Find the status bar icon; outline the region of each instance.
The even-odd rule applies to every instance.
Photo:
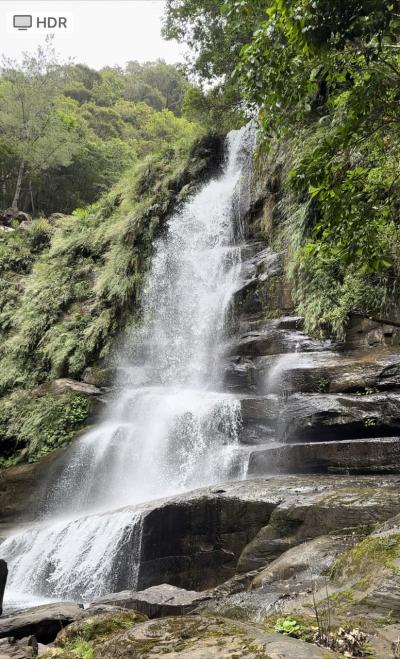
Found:
[[[32,15],[14,15],[13,18],[13,27],[19,30],[26,30],[32,27]]]

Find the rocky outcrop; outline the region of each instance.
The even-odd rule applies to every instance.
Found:
[[[278,436],[285,441],[317,441],[363,437],[381,437],[387,435],[397,435],[400,431],[400,393],[394,392],[358,396],[354,394],[295,394],[284,405],[278,419]]]
[[[391,511],[396,510],[399,503],[397,493],[398,481],[396,477],[381,478],[375,477],[360,477],[356,478],[327,476],[320,475],[317,482],[312,476],[277,478],[271,478],[271,493],[279,494],[279,482],[281,489],[279,503],[274,509],[267,525],[263,527],[241,553],[237,568],[239,572],[246,572],[263,567],[289,549],[309,539],[328,534],[336,533],[344,529],[355,529],[361,525],[367,525],[391,516]]]
[[[358,477],[319,475],[317,481],[313,475],[276,477],[227,483],[218,487],[199,490],[164,501],[151,503],[143,514],[142,527],[141,558],[138,576],[138,588],[142,590],[161,583],[167,583],[182,588],[199,591],[207,590],[232,578],[237,572],[244,573],[263,568],[290,548],[322,535],[330,535],[388,519],[400,511],[399,479],[394,476],[382,477],[362,476]],[[128,543],[121,551],[119,565],[128,564],[131,548]],[[127,583],[123,569],[117,583]]]
[[[242,321],[250,320],[264,311],[267,304],[271,308],[292,307],[291,301],[287,300],[287,291],[282,284],[282,258],[271,249],[263,247],[262,243],[249,243],[242,253],[242,286],[235,292],[233,301],[236,312],[236,317]]]
[[[400,355],[383,349],[349,353],[329,350],[329,344],[319,342],[319,350],[315,351],[316,343],[300,332],[294,332],[289,335],[281,334],[279,329],[272,330],[275,321],[267,321],[256,333],[264,339],[255,342],[255,336],[246,334],[230,349],[233,354],[227,362],[226,379],[228,385],[243,392],[256,390],[258,394],[273,393],[368,393],[368,390],[388,390],[400,387]],[[266,346],[266,338],[272,334],[279,335]],[[306,346],[313,346],[313,351],[306,351]],[[280,352],[274,353],[274,344]],[[250,346],[245,352],[242,346]]]
[[[78,616],[81,610],[80,606],[71,602],[60,603],[48,604],[28,609],[0,618],[0,638],[11,637],[17,639],[21,639],[27,636],[34,635],[39,642],[46,644],[52,642],[60,631],[66,626],[72,623]]]
[[[7,564],[4,560],[0,559],[0,617],[2,613],[3,598],[8,574],[8,572]]]
[[[353,474],[360,473],[364,474],[371,473],[398,473],[400,468],[400,437],[388,438],[378,438],[307,443],[297,444],[285,444],[253,451],[249,459],[248,473],[249,477],[278,473],[348,473]]]
[[[268,493],[265,481],[249,483],[229,483],[217,488],[206,488],[151,505],[150,510],[144,515],[142,525],[141,560],[138,578],[138,588],[143,589],[164,582],[190,590],[203,591],[227,580],[235,574],[236,564],[242,550],[268,520],[277,503],[276,495]]]
[[[344,535],[332,535],[320,536],[314,539],[298,545],[288,550],[259,572],[252,582],[252,588],[263,588],[273,585],[275,590],[281,590],[282,594],[287,592],[288,582],[293,591],[299,583],[301,589],[305,590],[315,585],[318,577],[327,573],[339,555],[352,544],[352,537]]]
[[[125,609],[132,609],[151,618],[165,617],[171,615],[183,615],[189,613],[201,604],[210,599],[210,595],[194,591],[190,591],[167,584],[161,584],[142,591],[125,591],[109,595],[96,599],[88,609],[89,614],[93,606],[104,605],[121,607]]]

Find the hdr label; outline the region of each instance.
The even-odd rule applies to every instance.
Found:
[[[44,15],[36,16],[28,13],[24,14],[23,12],[16,14],[10,14],[7,26],[9,32],[25,32],[33,30],[62,32],[71,31],[72,23],[72,19],[70,15],[57,16],[51,15]]]

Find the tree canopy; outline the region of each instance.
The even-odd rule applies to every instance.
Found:
[[[181,70],[160,60],[142,64],[132,61],[123,68],[110,66],[96,72],[85,65],[59,61],[50,39],[33,54],[25,53],[21,63],[3,58],[0,74],[0,161],[1,207],[12,206],[35,213],[68,212],[93,202],[119,179],[123,171],[151,150],[157,151],[173,134],[174,140],[191,129],[187,120],[181,117],[185,91],[189,86],[187,78]]]
[[[166,35],[186,41],[192,48],[191,68],[203,79],[224,86],[224,96],[233,83],[248,114],[259,117],[259,153],[284,148],[287,154],[282,187],[282,200],[286,205],[286,212],[302,219],[292,270],[299,306],[311,328],[328,322],[339,334],[349,311],[358,307],[374,311],[396,307],[395,295],[400,269],[399,209],[400,205],[400,144],[398,133],[400,118],[400,10],[398,0],[208,0],[168,0],[165,24]]]

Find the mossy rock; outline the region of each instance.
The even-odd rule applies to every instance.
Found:
[[[63,659],[150,659],[158,655],[178,659],[199,659],[206,656],[215,659],[292,659],[305,656],[309,659],[322,659],[337,656],[332,652],[308,643],[276,633],[267,633],[262,627],[245,625],[217,617],[189,616],[151,620],[140,623],[133,612],[131,619],[105,615],[99,623],[87,621],[72,625],[60,635],[55,648],[45,658],[57,657]]]
[[[122,633],[136,625],[145,621],[146,617],[133,611],[122,611],[117,613],[106,613],[84,619],[76,622],[67,627],[58,635],[54,649],[52,649],[45,655],[46,659],[57,657],[61,659],[96,659],[102,657],[100,646],[114,636]]]

